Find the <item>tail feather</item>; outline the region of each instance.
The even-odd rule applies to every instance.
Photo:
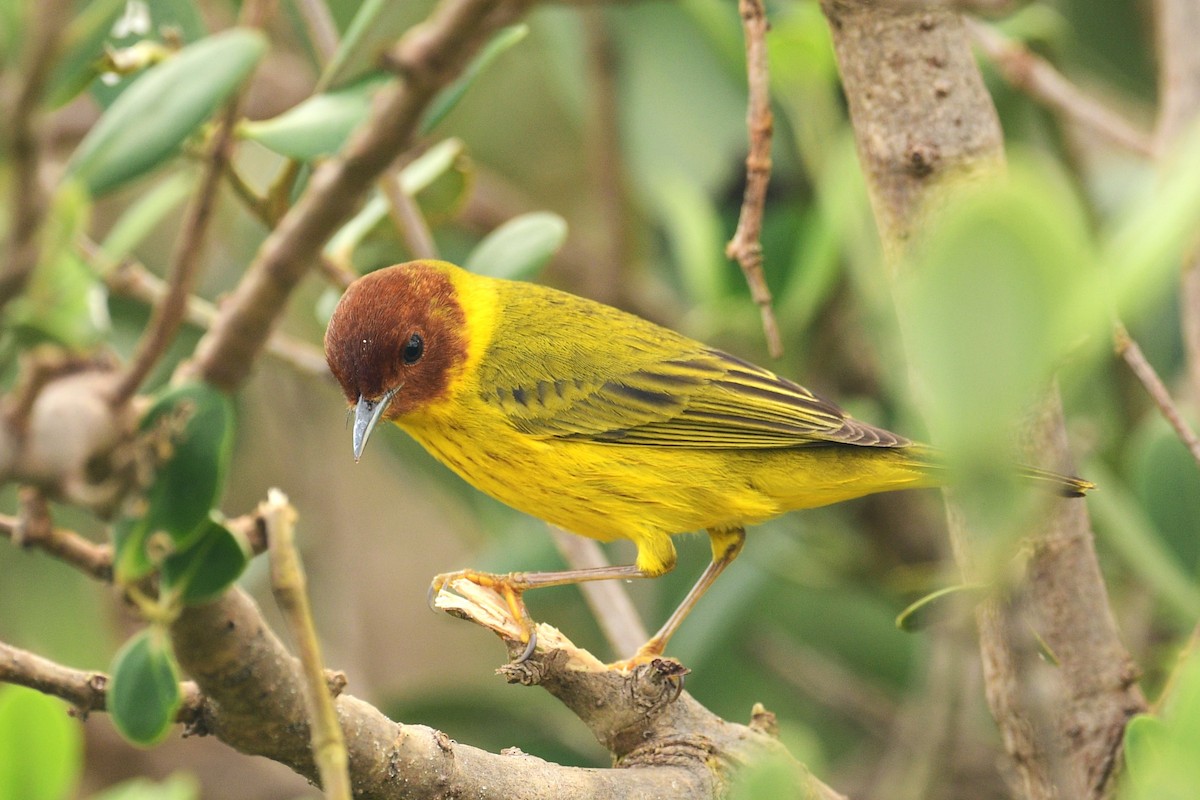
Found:
[[[1083,479],[1033,467],[1022,466],[1020,470],[1021,477],[1034,484],[1043,487],[1064,497],[1082,497],[1089,491],[1095,488],[1095,484]]]

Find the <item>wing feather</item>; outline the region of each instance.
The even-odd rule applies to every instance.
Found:
[[[503,412],[513,426],[527,435],[626,445],[719,449],[787,448],[836,445],[899,447],[911,444],[906,438],[848,417],[840,408],[805,388],[753,364],[617,310],[527,283],[519,298],[511,298],[504,325],[498,328],[481,366],[480,396]],[[531,332],[549,304],[575,312],[570,336],[561,330]],[[516,336],[522,346],[511,346]]]

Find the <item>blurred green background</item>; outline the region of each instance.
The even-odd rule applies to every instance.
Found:
[[[588,7],[540,6],[527,17],[528,34],[495,58],[425,141],[461,140],[453,169],[419,197],[443,258],[462,262],[489,230],[522,213],[550,210],[566,220],[566,242],[535,279],[625,307],[801,381],[864,419],[920,439],[930,437],[912,389],[824,20],[815,2],[770,2],[770,45],[776,129],[763,247],[786,354],[771,362],[744,279],[722,251],[737,222],[746,151],[744,56],[735,3],[715,0]],[[827,782],[855,797],[1006,798],[998,735],[985,707],[969,616],[914,634],[898,631],[894,619],[910,602],[954,581],[936,492],[876,497],[783,518],[752,530],[745,553],[692,614],[669,650],[692,669],[686,688],[718,714],[745,722],[755,701],[776,713],[791,750]],[[491,571],[557,569],[563,564],[544,525],[480,496],[393,428],[377,433],[362,463],[353,463],[341,396],[331,381],[264,356],[237,400],[238,436],[223,508],[231,516],[251,510],[272,486],[284,489],[300,512],[300,535],[328,666],[347,672],[350,689],[400,720],[437,726],[457,740],[495,751],[511,745],[560,763],[604,766],[608,757],[574,718],[540,690],[506,686],[493,672],[505,655],[490,633],[428,610],[424,597],[433,574],[468,566]],[[1032,383],[1062,365],[1061,381],[1078,472],[1102,486],[1089,502],[1116,617],[1152,694],[1200,609],[1200,478],[1193,463],[1125,367],[1107,355],[1105,315],[1095,314],[1048,344],[1022,375]],[[984,63],[1015,165],[1044,214],[1027,247],[1039,254],[1069,253],[1078,261],[1014,312],[1014,331],[1046,318],[1095,277],[1110,234],[1131,219],[1130,201],[1154,179],[1154,166],[1069,127],[999,80]],[[1147,5],[1126,0],[1065,0],[1026,6],[998,24],[1048,58],[1081,86],[1147,128],[1153,118],[1156,82]],[[41,553],[0,546],[0,638],[78,668],[103,669],[135,624],[109,592]],[[316,796],[285,769],[235,755],[214,742],[173,740],[152,751],[132,751],[95,715],[87,724],[87,765],[81,797],[129,775],[195,774],[183,791],[205,798],[278,798]],[[128,251],[154,273],[164,274],[194,162],[185,156],[99,197],[80,226],[100,242],[135,210],[154,220]],[[110,347],[127,357],[149,315],[145,305],[83,278],[89,300],[107,308],[110,322],[84,301],[69,319],[90,315],[81,332],[42,324],[44,310],[12,312],[0,351],[9,384],[19,350],[45,339]],[[294,3],[282,3],[246,109],[251,119],[270,120],[307,98],[322,70]],[[1171,271],[1155,266],[1135,287],[1125,322],[1169,385],[1183,393],[1186,369]],[[207,250],[199,295],[214,301],[234,286],[268,231],[226,188]],[[650,630],[667,616],[710,557],[705,540],[688,537],[674,574],[628,586]],[[535,591],[528,599],[532,613],[606,659],[613,657],[576,589]],[[233,23],[235,5],[164,0],[150,4],[154,38],[169,26],[187,42]],[[118,88],[99,82],[53,113],[55,156],[64,161]],[[283,330],[318,347],[336,292],[314,272],[295,295]],[[372,227],[352,253],[361,272],[411,257],[387,220]],[[940,254],[970,290],[1012,256],[985,243]],[[251,185],[262,189],[283,162],[261,132],[238,148],[237,168]],[[426,16],[430,2],[396,3],[371,27],[385,41]],[[368,36],[333,85],[356,85],[377,52]],[[56,507],[55,522],[101,539],[104,527],[79,511]],[[242,580],[275,619],[260,559]],[[327,5],[344,34],[361,4],[332,0]],[[189,354],[201,331],[187,327],[172,351],[176,360]],[[991,365],[966,363],[950,378],[969,383]],[[632,547],[613,545],[612,561],[631,560]],[[0,492],[0,509],[12,513],[15,490]],[[77,3],[77,14],[100,13],[97,1]],[[158,369],[156,384],[167,378],[175,360]]]

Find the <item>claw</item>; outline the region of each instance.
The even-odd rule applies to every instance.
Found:
[[[513,663],[519,665],[527,662],[536,650],[537,642],[537,637],[536,628],[530,627],[528,631],[528,641],[524,650],[519,657],[515,659]]]

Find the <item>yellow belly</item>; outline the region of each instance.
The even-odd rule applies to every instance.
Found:
[[[921,463],[905,450],[843,446],[755,450],[677,448],[597,443],[581,440],[533,438],[519,432],[482,405],[465,413],[397,422],[427,450],[478,489],[519,510],[576,533],[604,541],[629,538],[638,548],[638,567],[655,575],[671,569],[676,558],[670,535],[704,529],[723,529],[761,522],[788,511],[826,505],[872,493],[934,484]]]

